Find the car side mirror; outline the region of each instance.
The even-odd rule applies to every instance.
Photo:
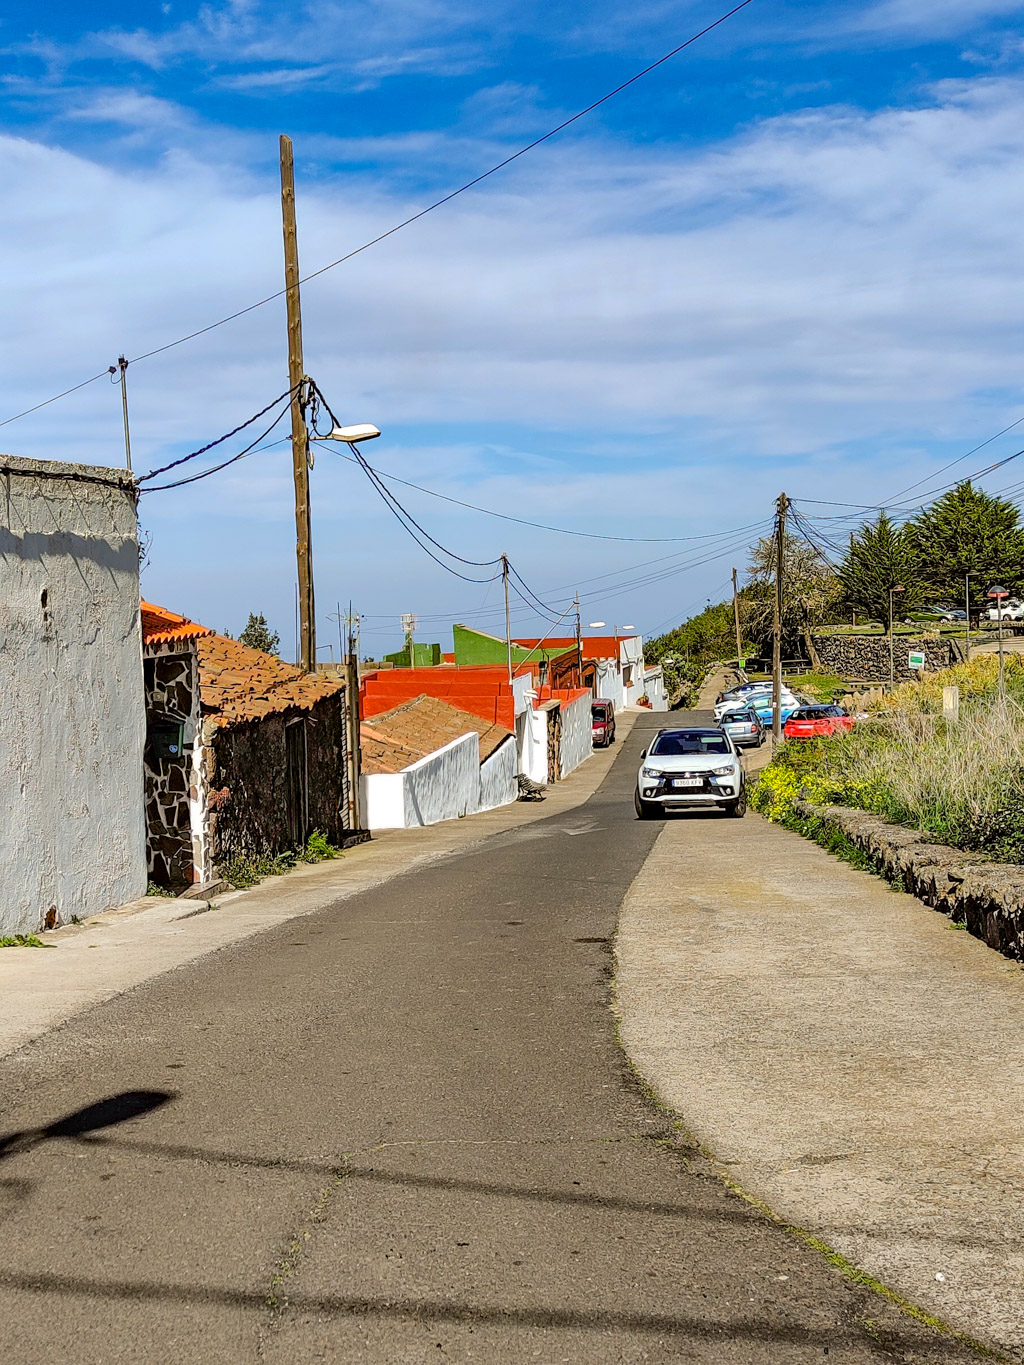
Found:
[[[648,751],[645,747],[641,752],[640,759],[644,759],[647,757]]]

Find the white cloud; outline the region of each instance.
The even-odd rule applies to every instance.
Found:
[[[626,533],[688,534],[756,519],[784,480],[804,495],[872,501],[949,457],[946,442],[974,443],[1018,414],[1024,346],[1018,231],[1024,208],[1024,85],[993,80],[942,85],[921,108],[865,113],[837,107],[766,122],[710,150],[639,149],[579,140],[554,146],[304,289],[306,362],[344,418],[376,421],[386,433],[372,453],[383,468],[516,515]],[[124,174],[53,147],[7,137],[0,142],[0,173],[8,190],[0,211],[11,281],[0,351],[8,415],[115,361],[172,340],[281,287],[277,184],[195,161],[180,150],[146,174]],[[291,582],[287,466],[269,453],[195,489],[144,502],[144,516],[158,528],[152,580],[179,607],[223,624],[248,583],[289,620]],[[285,387],[283,304],[279,301],[129,370],[137,465],[143,468],[226,430]],[[466,601],[412,551],[348,470],[319,459],[319,564],[344,596],[357,590],[386,610],[414,583],[412,609]],[[350,173],[309,187],[298,142],[302,267],[308,272],[387,227],[417,206],[372,176]],[[116,463],[121,445],[118,393],[104,381],[1,432],[0,444],[22,453]],[[633,547],[611,553],[475,519],[412,495],[433,529],[467,552],[517,546],[539,587],[643,559]],[[672,607],[664,588],[629,610],[661,619]],[[357,564],[371,565],[374,583],[353,585]]]

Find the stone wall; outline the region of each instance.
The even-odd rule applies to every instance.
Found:
[[[836,673],[847,679],[866,682],[888,682],[890,666],[889,640],[886,635],[814,634],[811,638],[823,670]],[[917,639],[906,636],[896,636],[893,645],[894,675],[896,683],[915,679],[916,671],[909,668],[907,663],[909,651],[918,650],[925,654],[927,670],[933,671],[947,667],[958,661],[959,655],[952,640],[936,638]]]
[[[209,838],[211,863],[219,870],[238,857],[271,856],[292,850],[297,844],[293,836],[294,803],[290,794],[286,731],[290,721],[304,726],[307,781],[306,835],[316,828],[334,844],[340,844],[349,825],[345,707],[345,691],[338,691],[320,700],[309,710],[290,708],[256,720],[228,726],[207,723],[204,734],[206,775],[209,786]]]
[[[870,813],[840,806],[819,806],[800,800],[793,803],[796,813],[805,818],[818,818],[841,830],[869,859],[873,867],[890,881],[952,919],[1008,958],[1024,962],[1024,866],[997,863],[932,841],[924,833],[893,825]]]
[[[192,826],[192,806],[195,793],[192,769],[196,724],[197,686],[195,654],[191,652],[150,655],[144,661],[147,731],[144,766],[149,879],[159,886],[181,887],[194,881],[195,867]],[[165,725],[182,726],[182,742],[177,753],[171,753],[163,739]]]

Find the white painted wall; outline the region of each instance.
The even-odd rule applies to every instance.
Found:
[[[532,707],[517,719],[517,733],[519,737],[519,771],[533,781],[546,785],[548,776],[547,765],[547,713],[542,710],[536,710]]]
[[[475,731],[453,741],[404,770],[404,799],[405,827],[428,825],[466,815],[479,808],[480,782],[479,737]]]
[[[645,672],[645,692],[651,704],[651,710],[662,712],[670,709],[665,688],[663,670],[661,665],[648,666]]]
[[[133,494],[124,471],[0,456],[0,691],[4,712],[0,733],[0,932],[33,932],[54,909],[59,923],[86,917],[143,895],[147,884],[143,775],[145,716],[140,628],[137,526]]]
[[[472,814],[514,801],[518,798],[516,744],[510,736],[482,766],[479,757],[479,738],[474,730],[396,774],[363,774],[360,780],[364,823],[368,829],[407,828],[427,825]]]
[[[592,755],[592,726],[591,697],[589,693],[571,703],[561,702],[562,721],[560,755],[560,777],[564,778]]]
[[[532,698],[533,676],[528,672],[521,675],[514,675],[513,681],[514,716],[518,716],[532,707]]]
[[[368,829],[405,828],[404,773],[400,772],[393,774],[361,774],[360,779],[360,803],[363,825]]]
[[[621,667],[614,660],[608,659],[597,660],[596,688],[594,695],[600,698],[612,701],[617,711],[621,710],[625,704],[622,683]]]
[[[519,794],[516,776],[518,769],[518,753],[514,737],[508,737],[480,766],[480,793],[479,810],[489,810],[517,800]]]
[[[645,667],[643,653],[643,640],[642,635],[620,639],[620,661],[623,673],[623,705],[628,707],[636,705],[640,696],[644,695],[644,681]]]

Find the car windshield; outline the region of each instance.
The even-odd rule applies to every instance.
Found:
[[[802,708],[795,711],[790,719],[799,720],[813,720],[822,718],[831,714],[828,708],[822,707],[815,707],[811,708]]]
[[[746,722],[751,722],[753,719],[753,713],[747,710],[740,710],[727,713],[723,717],[723,724]]]
[[[699,753],[720,754],[727,754],[731,752],[728,740],[723,734],[706,731],[679,731],[660,734],[655,740],[650,751],[653,755],[670,756]]]

